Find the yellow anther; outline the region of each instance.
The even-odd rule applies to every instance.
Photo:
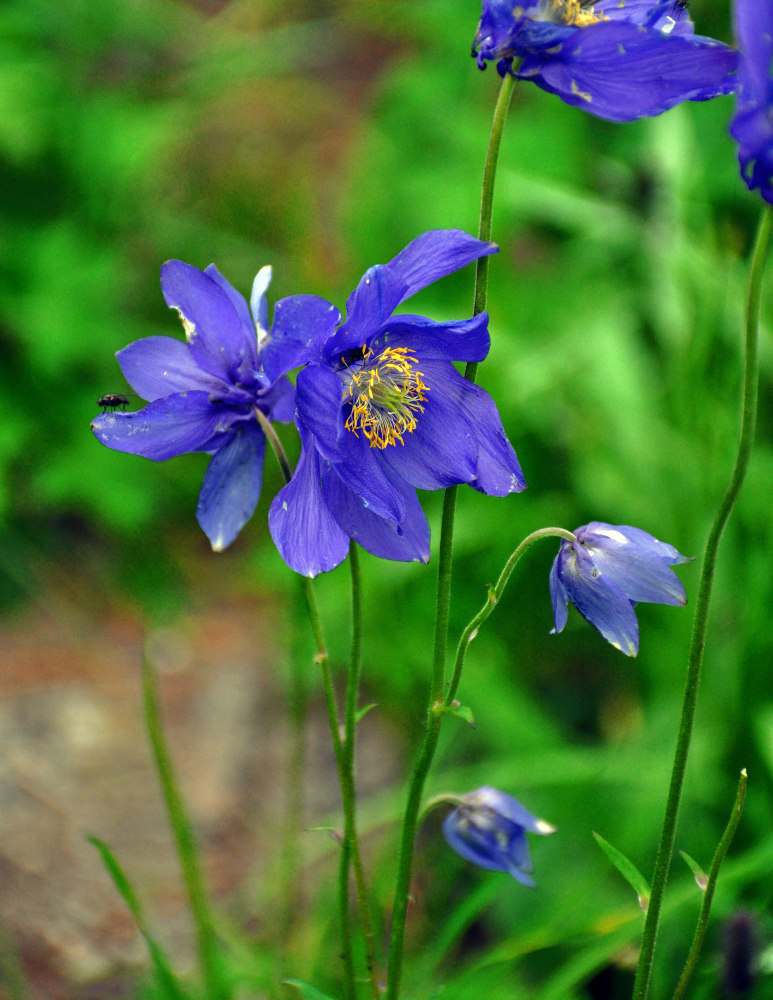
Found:
[[[428,387],[423,381],[423,374],[416,369],[417,360],[408,347],[386,348],[376,355],[369,349],[363,347],[363,362],[359,371],[348,370],[343,399],[351,401],[351,409],[344,426],[357,436],[361,429],[371,447],[383,449],[398,442],[404,444],[404,434],[413,432],[417,425],[416,414],[423,412]]]

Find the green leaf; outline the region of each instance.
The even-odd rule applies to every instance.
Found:
[[[476,723],[471,707],[462,705],[457,702],[453,702],[450,706],[442,706],[439,710],[440,714],[451,714],[461,719],[470,725],[471,728],[476,729]]]
[[[378,703],[373,702],[369,704],[358,710],[355,716],[355,723],[359,723],[364,716],[371,710],[378,707]]]
[[[646,880],[633,863],[616,848],[593,830],[593,836],[612,863],[631,886],[637,894],[640,907],[646,914],[650,896],[650,888]]]
[[[708,885],[708,877],[698,863],[683,851],[680,850],[679,852],[693,873],[697,884],[703,893]]]
[[[172,1000],[188,1000],[187,995],[179,985],[168,960],[162,948],[148,930],[142,907],[136,894],[120,864],[111,850],[105,843],[95,836],[87,836],[88,841],[97,849],[116,888],[132,914],[139,930],[147,944],[158,983],[164,995]]]
[[[323,993],[312,985],[297,979],[283,980],[283,985],[293,986],[297,989],[304,1000],[335,1000],[328,995]]]

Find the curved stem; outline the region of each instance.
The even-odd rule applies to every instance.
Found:
[[[398,1000],[401,980],[405,932],[415,836],[423,789],[436,749],[442,717],[436,710],[443,697],[451,588],[453,535],[457,488],[453,486],[445,490],[440,539],[432,675],[423,740],[412,773],[400,839],[389,953],[389,967],[385,1000]],[[489,241],[492,229],[493,196],[497,162],[504,127],[516,79],[508,75],[502,81],[492,124],[483,178],[478,237]],[[477,259],[473,315],[485,310],[487,296],[488,262],[486,256]],[[464,376],[475,382],[477,363],[467,363]]]
[[[682,1000],[699,957],[708,923],[713,896],[720,868],[732,841],[739,821],[744,800],[748,773],[743,769],[740,776],[735,802],[728,822],[722,837],[715,851],[704,892],[699,918],[692,944],[685,966],[674,993],[673,1000]]]
[[[486,601],[482,608],[468,624],[463,631],[458,644],[453,675],[443,703],[447,707],[452,704],[459,686],[467,650],[470,644],[477,635],[481,624],[488,618],[501,597],[513,571],[523,555],[534,542],[547,537],[558,537],[571,542],[576,540],[573,533],[557,527],[550,527],[537,530],[525,538],[514,551],[505,565],[495,585],[490,587]]]
[[[217,956],[217,945],[213,922],[192,826],[184,805],[162,725],[156,674],[147,656],[143,653],[142,680],[145,717],[155,763],[170,824],[175,840],[196,933],[198,951],[206,995],[210,1000],[225,1000],[227,991],[221,976]]]
[[[741,420],[736,458],[728,485],[709,532],[702,566],[689,654],[683,704],[664,821],[656,858],[651,895],[642,937],[642,944],[633,995],[634,1000],[644,1000],[648,991],[661,907],[672,855],[680,801],[692,733],[707,627],[713,580],[720,540],[746,474],[753,442],[756,419],[758,380],[758,334],[762,280],[773,228],[773,209],[766,207],[761,217],[752,258],[747,302]]]

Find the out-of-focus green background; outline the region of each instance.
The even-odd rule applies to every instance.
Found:
[[[311,291],[342,305],[366,266],[388,260],[419,232],[439,226],[476,230],[480,179],[499,76],[478,71],[468,52],[480,11],[476,0],[202,0],[188,4],[166,0],[6,0],[0,9],[0,612],[10,624],[32,604],[75,608],[84,617],[120,607],[149,627],[167,626],[211,591],[271,608],[255,627],[279,646],[300,640],[304,618],[275,610],[296,600],[296,585],[267,536],[266,509],[281,480],[269,457],[259,511],[227,554],[213,555],[193,518],[206,456],[188,455],[159,465],[103,449],[88,430],[100,394],[127,391],[113,353],[140,336],[182,334],[159,294],[158,266],[172,256],[202,267],[213,262],[245,295],[259,266],[274,264],[271,298]],[[527,493],[502,500],[460,492],[452,635],[476,612],[505,558],[527,532],[549,523],[571,529],[592,519],[639,526],[697,557],[725,483],[736,440],[745,265],[760,203],[740,182],[728,129],[732,99],[676,108],[657,119],[621,126],[598,121],[525,84],[518,88],[505,135],[497,184],[489,303],[493,347],[478,379],[495,397],[530,484]],[[641,606],[641,656],[626,660],[574,613],[564,634],[552,638],[547,575],[556,548],[545,543],[523,561],[503,602],[471,648],[460,698],[475,711],[477,730],[450,718],[429,791],[466,791],[485,783],[504,788],[559,827],[559,834],[535,845],[538,891],[466,866],[439,842],[433,818],[418,846],[421,915],[413,923],[407,975],[408,995],[429,996],[425,976],[449,998],[623,997],[640,919],[634,898],[593,842],[593,828],[651,872],[682,688],[692,610]],[[770,498],[773,494],[770,321],[773,276],[765,293],[760,422],[749,478],[723,544],[678,845],[707,868],[744,766],[751,776],[745,811],[720,886],[695,996],[717,996],[722,921],[741,906],[761,914],[761,937],[771,939],[773,724]],[[398,759],[409,762],[427,685],[434,569],[381,563],[366,555],[365,697],[378,703]],[[700,900],[689,870],[676,858],[655,994],[665,996],[684,956]],[[399,784],[362,803],[365,826],[381,831],[373,861],[377,899],[386,911]],[[470,315],[473,277],[469,268],[416,296],[410,310],[437,318]],[[334,662],[347,658],[348,580],[346,566],[318,582]],[[333,990],[335,942],[325,909],[316,909],[321,930],[304,942],[297,972]],[[695,0],[690,9],[701,33],[730,40],[729,11],[721,0]],[[440,496],[423,497],[437,541]],[[699,561],[679,569],[692,601]],[[293,428],[285,428],[286,447],[297,454]]]

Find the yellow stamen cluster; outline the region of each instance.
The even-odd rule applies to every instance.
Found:
[[[347,383],[342,397],[352,401],[351,411],[344,426],[356,435],[361,430],[371,446],[383,449],[398,442],[404,444],[403,435],[414,431],[417,425],[416,414],[423,412],[422,402],[426,401],[426,393],[430,389],[422,380],[423,374],[416,369],[417,359],[407,347],[386,348],[377,355],[363,346],[363,358],[359,367],[349,366]]]
[[[581,0],[547,0],[546,5],[548,15],[550,20],[570,26],[584,27],[607,19],[604,15],[599,15],[594,12],[593,6],[588,6]]]

